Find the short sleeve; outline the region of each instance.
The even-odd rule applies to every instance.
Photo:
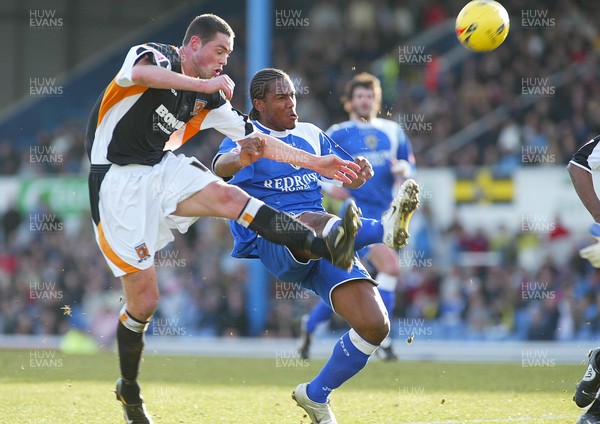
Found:
[[[209,110],[201,124],[200,130],[213,128],[232,140],[238,141],[248,136],[254,132],[254,127],[248,117],[248,116],[233,108],[229,101],[225,101],[222,105],[215,109]]]
[[[144,56],[150,54],[152,58],[153,63],[166,69],[171,70],[171,62],[166,56],[157,49],[147,44],[133,46],[129,51],[121,68],[117,74],[115,81],[119,85],[123,87],[128,87],[134,85],[132,78],[132,70],[137,61]]]

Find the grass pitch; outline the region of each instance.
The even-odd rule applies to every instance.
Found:
[[[524,367],[519,364],[482,364],[409,362],[385,363],[374,360],[357,376],[331,395],[332,405],[340,423],[381,424],[422,423],[574,423],[581,412],[571,400],[574,386],[584,371],[584,365],[557,365],[538,367]],[[140,378],[146,403],[156,423],[307,424],[311,422],[289,396],[298,383],[308,381],[319,371],[324,361],[224,358],[153,356],[150,351],[145,357]],[[123,423],[120,405],[116,402],[113,391],[118,372],[116,355],[106,353],[90,356],[73,356],[51,351],[0,351],[0,424],[41,424],[100,424]]]

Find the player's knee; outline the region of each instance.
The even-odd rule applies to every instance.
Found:
[[[378,340],[378,344],[379,344],[389,335],[390,331],[390,322],[386,313],[384,316],[384,321],[381,323],[374,329],[375,333],[374,337]]]
[[[158,306],[159,300],[159,295],[158,291],[146,291],[139,295],[136,299],[132,299],[128,300],[128,311],[138,320],[142,321],[146,321],[151,318]]]
[[[237,187],[223,184],[218,186],[217,190],[215,190],[215,194],[214,201],[220,206],[224,208],[239,209],[244,207],[248,200],[248,195]]]
[[[386,338],[390,331],[390,323],[386,313],[382,310],[381,314],[377,314],[376,316],[369,316],[359,327],[355,329],[365,340],[372,344],[378,345]]]

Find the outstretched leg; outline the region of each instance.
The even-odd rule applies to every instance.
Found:
[[[331,262],[337,267],[348,270],[352,267],[354,256],[354,239],[360,223],[358,210],[353,202],[349,203],[345,210],[345,215],[341,224],[335,228],[324,238],[317,237],[313,230],[288,214],[276,210],[257,199],[251,197],[239,188],[219,181],[210,183],[203,189],[179,203],[174,215],[192,217],[211,216],[227,218],[236,221],[241,225],[254,231],[266,239],[278,244],[283,244],[294,250],[299,250],[317,258],[324,258]]]

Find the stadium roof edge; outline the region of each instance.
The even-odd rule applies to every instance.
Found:
[[[168,22],[175,20],[192,10],[196,10],[203,5],[207,1],[203,1],[196,4],[189,2],[185,2],[180,4],[167,13],[162,16],[160,20],[149,22],[138,29],[133,31],[123,38],[109,45],[97,53],[79,63],[71,70],[59,73],[56,77],[57,82],[65,85],[77,78],[82,76],[91,71],[117,52],[131,45],[137,40],[163,26]],[[10,124],[14,118],[25,112],[30,108],[34,108],[48,98],[42,97],[36,97],[29,95],[25,95],[12,104],[0,110],[0,133],[7,133],[1,130],[4,126]]]

